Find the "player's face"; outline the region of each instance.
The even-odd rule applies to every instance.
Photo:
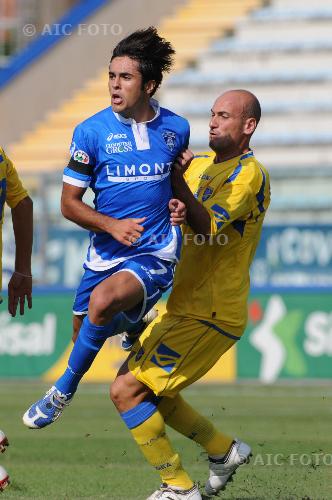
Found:
[[[122,57],[116,57],[111,61],[109,69],[109,90],[111,97],[111,101],[113,110],[127,118],[136,118],[137,110],[147,105],[149,101],[149,97],[147,93],[142,87],[142,76],[139,69],[139,64],[136,60],[132,59],[127,56]]]
[[[209,125],[210,129],[209,138],[209,144],[212,150],[224,153],[235,150],[240,147],[247,136],[246,133],[246,120],[243,115],[244,106],[241,98],[230,93],[226,93],[217,99],[211,111],[211,117]]]

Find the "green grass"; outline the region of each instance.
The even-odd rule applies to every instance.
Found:
[[[39,397],[47,387],[39,383],[2,382],[0,384],[0,428],[5,431],[10,441],[10,446],[5,454],[0,456],[0,464],[4,466],[11,476],[12,484],[1,494],[1,498],[42,499],[74,499],[81,498],[122,500],[143,500],[159,486],[159,477],[147,464],[108,399],[108,387],[83,385],[75,399],[59,422],[42,431],[27,430],[21,423],[21,415],[31,402]],[[254,454],[250,464],[242,467],[220,498],[227,499],[315,499],[332,499],[332,463],[331,401],[332,389],[327,386],[281,386],[265,387],[249,384],[227,386],[207,386],[197,385],[184,393],[189,401],[203,413],[211,418],[219,428],[232,435],[236,435],[252,445]],[[206,456],[198,446],[172,431],[170,435],[176,448],[181,454],[184,466],[194,479],[204,485],[207,473]],[[329,465],[324,465],[322,454],[317,458],[312,453],[325,453],[324,461]],[[281,465],[274,464],[276,458]]]

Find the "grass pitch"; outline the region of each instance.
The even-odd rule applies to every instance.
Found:
[[[76,499],[81,498],[122,500],[143,500],[159,486],[159,477],[147,464],[108,399],[108,387],[102,386],[82,385],[73,403],[65,412],[62,418],[47,429],[35,431],[25,428],[21,422],[21,416],[30,403],[39,398],[47,388],[44,384],[0,381],[0,427],[9,436],[10,446],[5,454],[0,456],[0,462],[9,472],[12,484],[0,495],[1,499]],[[225,499],[259,499],[305,500],[332,499],[332,462],[331,401],[332,389],[327,386],[278,386],[264,387],[250,384],[207,386],[197,384],[183,393],[189,401],[227,433],[238,436],[252,446],[254,455],[249,465],[240,467],[233,481],[219,497]],[[181,454],[184,465],[194,479],[204,485],[207,474],[207,457],[197,445],[171,430],[170,435],[175,447]]]

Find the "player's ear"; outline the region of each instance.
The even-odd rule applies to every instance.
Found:
[[[156,81],[154,80],[149,80],[149,81],[145,83],[144,88],[145,91],[148,95],[152,95],[154,93],[156,85]]]
[[[256,119],[252,117],[248,118],[247,118],[244,124],[244,131],[243,131],[245,135],[252,135],[254,132],[257,126]]]

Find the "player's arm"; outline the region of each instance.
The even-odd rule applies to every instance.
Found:
[[[229,224],[248,215],[255,207],[256,198],[253,194],[249,181],[243,172],[239,174],[235,180],[226,180],[221,190],[217,191],[203,204],[196,199],[190,190],[183,177],[183,173],[186,169],[192,160],[193,155],[189,150],[185,150],[177,159],[172,174],[172,180],[173,190],[178,198],[185,203],[187,210],[187,222],[196,234],[215,235],[221,231]]]
[[[33,204],[30,197],[26,196],[11,210],[13,227],[15,240],[15,270],[8,284],[8,310],[11,315],[15,317],[18,304],[19,304],[20,314],[24,314],[25,299],[30,309],[32,306],[32,284],[31,261],[33,233]]]
[[[70,220],[83,228],[96,232],[106,232],[112,236],[121,243],[127,246],[131,246],[141,235],[145,228],[141,224],[146,218],[133,219],[135,218],[120,220],[100,213],[95,210],[82,201],[83,196],[86,190],[86,187],[80,187],[64,182],[63,187],[61,201],[61,210],[64,217]]]
[[[33,235],[33,203],[22,183],[12,162],[3,151],[6,165],[6,182],[7,186],[6,193],[6,203],[11,209],[12,220],[15,242],[15,269],[8,283],[8,310],[11,315],[15,317],[18,304],[20,309],[20,315],[24,314],[25,299],[30,309],[32,306],[32,287],[31,264],[32,245]]]
[[[184,178],[184,174],[193,159],[193,153],[189,150],[185,150],[178,157],[173,165],[172,174],[172,187],[174,196],[183,202],[186,207],[186,219],[188,224],[196,234],[210,235],[211,221],[209,212],[205,209],[203,205],[197,201],[187,184]]]

